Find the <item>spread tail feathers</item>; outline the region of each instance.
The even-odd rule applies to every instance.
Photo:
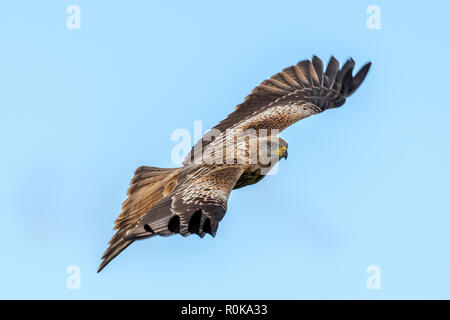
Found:
[[[103,260],[99,267],[97,272],[99,272],[113,259],[132,243],[134,240],[123,240],[127,231],[133,229],[142,217],[156,204],[165,196],[169,195],[173,190],[177,183],[178,179],[178,168],[161,168],[144,166],[137,169],[127,192],[128,197],[124,202],[122,206],[122,212],[116,220],[114,229],[119,229],[111,239],[107,248],[102,257]]]

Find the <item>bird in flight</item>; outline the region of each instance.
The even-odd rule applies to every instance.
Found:
[[[143,166],[137,169],[127,192],[128,197],[122,205],[122,211],[115,222],[115,233],[102,257],[102,261],[97,272],[101,271],[110,261],[136,240],[152,237],[157,235],[166,236],[177,234],[184,236],[196,234],[202,237],[206,234],[215,236],[219,223],[226,213],[228,199],[232,190],[253,184],[261,180],[278,162],[281,158],[287,158],[288,143],[277,136],[281,131],[297,121],[329,109],[342,106],[361,84],[368,73],[371,63],[367,63],[353,76],[354,60],[350,59],[340,68],[337,60],[332,56],[325,70],[322,61],[315,56],[310,60],[305,60],[276,74],[256,87],[235,110],[225,119],[205,134],[183,161],[183,166],[178,168],[162,168]]]

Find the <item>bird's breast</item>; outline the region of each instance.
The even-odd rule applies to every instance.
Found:
[[[266,176],[261,174],[261,167],[258,165],[254,165],[252,166],[251,166],[245,171],[243,173],[233,189],[236,189],[244,187],[258,182]]]

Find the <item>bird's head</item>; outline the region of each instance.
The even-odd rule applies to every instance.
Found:
[[[269,137],[267,140],[267,156],[274,160],[277,162],[282,159],[282,158],[287,159],[288,155],[288,143],[284,140],[279,137]]]
[[[273,137],[267,137],[266,144],[267,142],[266,156],[258,158],[260,159],[259,165],[261,170],[259,174],[264,175],[269,174],[270,171],[272,175],[278,171],[272,171],[277,169],[277,165],[282,158],[287,159],[288,153],[288,146],[287,142],[277,136]],[[266,154],[263,152],[259,154]]]
[[[288,154],[288,143],[284,140],[280,138],[279,139],[278,149],[277,151],[280,161],[282,157],[283,158],[287,160]]]
[[[284,140],[277,136],[250,136],[249,139],[240,139],[241,143],[238,147],[239,150],[244,150],[246,151],[241,153],[241,159],[244,163],[257,164],[263,167],[270,167],[279,162],[282,158],[287,159],[288,153],[288,143]]]

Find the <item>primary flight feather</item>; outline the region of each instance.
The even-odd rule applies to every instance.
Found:
[[[350,59],[340,68],[337,60],[332,56],[325,70],[322,61],[314,55],[312,60],[305,60],[276,74],[256,87],[231,114],[208,132],[204,136],[192,149],[180,168],[139,167],[136,171],[127,193],[128,197],[123,204],[121,213],[115,222],[116,232],[103,256],[98,272],[135,240],[147,238],[157,235],[168,236],[179,233],[184,236],[196,234],[202,237],[206,234],[215,235],[220,221],[226,213],[228,198],[231,191],[260,181],[270,169],[282,158],[287,158],[287,143],[278,137],[278,133],[297,121],[307,117],[344,104],[346,99],[360,86],[368,72],[371,64],[367,63],[353,76],[354,60]]]

